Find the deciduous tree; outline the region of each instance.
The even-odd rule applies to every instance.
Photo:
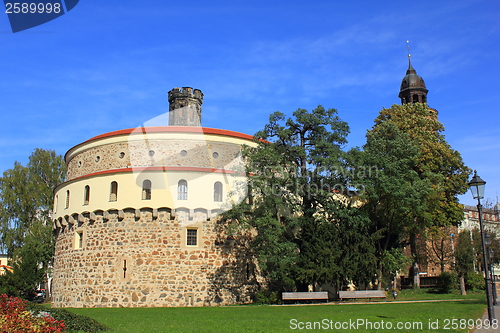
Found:
[[[428,108],[426,104],[417,103],[413,104],[394,105],[389,109],[383,109],[375,120],[375,126],[367,133],[367,142],[364,147],[364,162],[379,169],[379,176],[373,177],[366,183],[367,191],[365,196],[366,208],[378,231],[382,232],[379,245],[379,251],[400,247],[409,242],[416,266],[418,262],[417,235],[424,235],[427,228],[434,226],[440,227],[459,223],[463,218],[462,206],[458,202],[457,195],[465,193],[467,189],[467,182],[470,171],[464,164],[459,153],[451,148],[442,134],[444,127],[437,119],[436,111]],[[419,274],[415,269],[413,273],[417,279]]]
[[[466,295],[465,278],[468,273],[474,272],[474,254],[470,231],[468,230],[462,230],[458,235],[458,239],[455,254],[456,261],[455,268],[460,280],[460,284],[461,294]]]
[[[65,164],[61,156],[56,155],[55,151],[36,149],[29,158],[28,166],[24,166],[15,161],[14,168],[5,171],[0,181],[0,246],[7,251],[10,257],[14,271],[14,275],[2,281],[8,284],[14,284],[16,289],[26,296],[40,282],[44,280],[46,272],[52,259],[54,245],[52,232],[51,217],[53,202],[53,188],[58,184],[64,181],[65,173]]]

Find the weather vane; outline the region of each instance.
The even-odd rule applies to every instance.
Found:
[[[410,41],[409,40],[405,41],[407,42],[408,58],[412,57],[411,56],[410,51]]]

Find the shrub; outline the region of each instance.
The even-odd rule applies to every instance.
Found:
[[[26,309],[26,301],[15,297],[10,297],[4,294],[0,295],[0,328],[1,332],[10,333],[28,332],[41,333],[64,332],[65,327],[63,322],[55,319],[46,313],[43,313],[36,316]]]
[[[469,272],[468,272],[465,277],[465,281],[467,290],[476,291],[483,290],[484,292],[485,288],[485,282],[484,277],[481,273]]]
[[[93,319],[86,316],[75,314],[64,309],[56,308],[47,308],[41,305],[33,303],[28,303],[28,307],[32,312],[37,313],[42,313],[46,312],[50,314],[54,319],[64,321],[66,328],[68,333],[82,331],[90,333],[99,332],[103,331],[112,330],[108,327],[100,323]]]
[[[443,293],[449,293],[454,289],[458,289],[459,283],[457,274],[454,272],[443,272],[438,276],[437,281],[437,286],[438,292]]]
[[[271,291],[266,289],[262,289],[256,293],[256,303],[261,304],[275,304],[279,303],[279,296],[278,298],[279,293],[275,291]]]

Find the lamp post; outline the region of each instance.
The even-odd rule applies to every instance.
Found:
[[[494,251],[490,246],[489,251],[490,278],[492,285],[492,291],[493,301],[493,305],[497,306],[497,300],[496,283],[494,274],[493,261],[494,255]]]
[[[482,210],[481,199],[484,198],[484,190],[486,182],[478,176],[476,171],[474,171],[474,176],[468,184],[471,190],[473,198],[478,200],[477,208],[478,208],[480,231],[482,243],[482,249],[484,266],[484,270],[486,287],[486,295],[488,307],[488,317],[491,323],[495,317],[493,305],[492,289],[491,282],[489,277],[489,273],[487,256],[485,240],[485,236],[483,224],[482,219]]]

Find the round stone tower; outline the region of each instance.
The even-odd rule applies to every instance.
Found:
[[[182,89],[177,87],[168,92],[168,100],[170,104],[169,111],[169,126],[201,126],[201,113],[202,111],[201,106],[203,102],[203,93],[198,89],[194,89],[190,87],[183,87]]]
[[[246,175],[242,172],[241,145],[255,146],[252,136],[236,132],[199,126],[203,95],[200,90],[174,88],[169,92],[171,123],[179,126],[151,126],[120,130],[99,135],[75,146],[66,153],[67,180],[54,189],[53,227],[56,239],[55,244],[52,302],[53,307],[131,307],[154,306],[206,306],[249,302],[258,285],[254,260],[248,252],[248,243],[252,236],[250,231],[229,235],[226,231],[228,222],[219,215],[246,197]]]

